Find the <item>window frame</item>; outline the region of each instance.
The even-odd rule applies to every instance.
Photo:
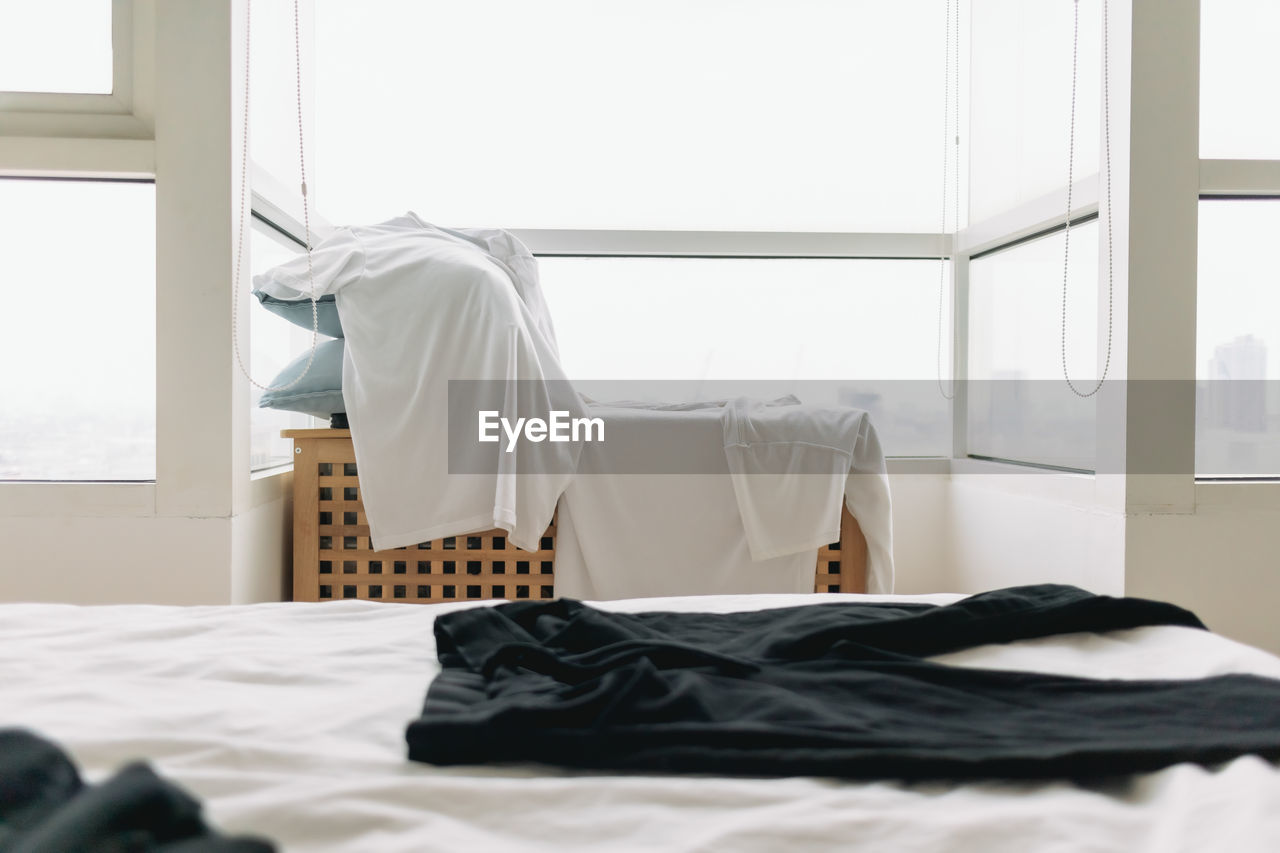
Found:
[[[154,137],[154,59],[147,50],[135,50],[135,45],[149,45],[155,37],[155,20],[152,8],[136,9],[138,0],[112,0],[112,94],[91,94],[0,91],[0,177],[141,181],[156,182],[156,155]],[[157,513],[156,481],[8,481],[0,482],[0,517],[44,517],[71,512],[82,517],[154,517]]]
[[[1069,220],[1073,225],[1100,217],[1100,176],[1096,173],[1077,180],[1071,187],[1072,208],[1067,212],[1067,187],[1063,187],[989,219],[974,223],[957,233],[953,275],[956,282],[954,339],[955,397],[953,404],[953,460],[971,460],[985,464],[1035,470],[1047,474],[1093,477],[1093,472],[1066,470],[1047,464],[972,454],[969,448],[968,429],[968,359],[970,333],[969,302],[970,263],[975,258],[1009,249],[1023,242],[1061,230]],[[1106,283],[1099,279],[1100,294]]]
[[[1010,460],[982,460],[967,453],[967,401],[963,379],[967,377],[968,323],[968,263],[975,255],[1006,248],[1031,235],[1062,225],[1067,219],[1065,185],[1056,191],[989,219],[971,224],[956,234],[955,270],[956,298],[954,337],[956,345],[954,360],[957,386],[953,415],[955,435],[952,471],[981,470],[985,472],[1021,465]],[[1198,157],[1199,200],[1280,198],[1280,159],[1235,159]],[[1101,191],[1100,175],[1094,173],[1079,180],[1072,187],[1073,205],[1068,217],[1073,221],[1085,215],[1098,214]],[[1280,484],[1280,478],[1273,476],[1227,478],[1200,476],[1195,473],[1174,478],[1192,484]],[[1201,58],[1197,52],[1180,72],[1193,74],[1195,85],[1186,87],[1186,98],[1193,99],[1199,107]],[[1112,96],[1131,97],[1124,89],[1126,74],[1121,65],[1112,64],[1113,85],[1120,87]],[[1180,486],[1165,489],[1171,506],[1183,505],[1187,491]],[[1132,36],[1122,18],[1113,22],[1113,39]],[[1193,128],[1176,128],[1193,134],[1197,154],[1199,150],[1200,129],[1198,120]],[[1183,426],[1194,431],[1195,411]],[[1099,276],[1099,297],[1103,296],[1106,280]],[[1039,466],[1039,471],[1052,476],[1053,468]],[[1195,233],[1180,235],[1196,241],[1198,224]],[[1122,199],[1128,194],[1118,189],[1117,196]],[[1129,237],[1117,233],[1118,242]],[[1199,8],[1194,11],[1198,27]],[[1070,478],[1085,475],[1062,474]]]
[[[251,211],[249,224],[246,230],[246,246],[250,246],[249,237],[254,230],[259,231],[263,237],[294,251],[305,250],[305,242],[291,230],[291,225],[282,226],[267,216],[266,210],[281,213],[276,207],[264,201],[261,210],[256,208]],[[293,460],[291,456],[269,464],[254,466],[251,451],[249,469],[251,478],[267,477],[293,470]],[[253,340],[251,331],[255,322],[263,318],[263,311],[253,308],[253,300],[250,300],[249,316],[245,320],[250,331],[243,334],[242,344],[247,341],[251,353]],[[275,410],[284,415],[295,415],[301,420],[288,428],[310,428],[324,426],[323,422],[307,415],[286,410]],[[288,326],[285,331],[297,338],[309,337],[304,330],[280,320]],[[251,432],[255,407],[251,406],[249,412]],[[269,378],[255,375],[258,381],[269,382]],[[248,359],[252,366],[252,354]],[[318,341],[324,340],[322,334]]]
[[[1029,216],[1022,219],[1022,225],[993,245],[979,244],[964,255],[963,260],[966,270],[966,319],[964,329],[966,375],[968,370],[969,314],[968,296],[969,267],[974,260],[1008,251],[1024,244],[1063,232],[1069,222],[1071,229],[1094,222],[1099,222],[1101,218],[1097,201],[1088,197],[1089,190],[1096,190],[1098,176],[1094,175],[1074,185],[1085,193],[1085,203],[1077,207],[1073,205],[1073,215],[1069,218],[1063,215],[1038,223],[1031,222]],[[964,423],[956,425],[956,430],[963,433],[963,454],[956,453],[956,457],[979,462],[1028,469],[1047,474],[1060,473],[1093,478],[1097,473],[1095,469],[1073,467],[1042,461],[1005,456],[993,456],[973,452],[968,443],[969,426],[968,411],[969,387],[967,382],[957,389],[957,399],[964,395]],[[1060,199],[1061,207],[1065,207],[1065,195]],[[1100,297],[1103,283],[1100,279],[1098,285]],[[1099,228],[1099,240],[1103,240],[1103,232]]]
[[[146,139],[152,132],[152,112],[149,96],[153,67],[145,51],[135,51],[135,44],[147,43],[147,15],[135,15],[134,0],[112,0],[112,91],[108,94],[23,92],[0,91],[0,137],[12,135],[51,137],[89,137],[119,139]]]
[[[151,186],[154,199],[155,183],[154,176],[148,178],[115,176],[97,177],[71,176],[63,174],[25,175],[20,176],[6,175],[0,169],[0,187],[6,181],[61,182],[83,184],[87,183],[110,184],[139,184]],[[100,484],[125,485],[154,485],[155,479],[154,475],[149,478],[70,478],[66,479],[50,478],[26,478],[8,479],[0,478],[0,485],[38,484],[51,485],[71,483],[92,486]],[[153,280],[151,288],[152,300],[155,299],[156,282]],[[152,451],[154,457],[155,449],[153,444]],[[153,408],[156,401],[153,396]]]
[[[602,258],[692,258],[758,260],[780,259],[797,260],[855,260],[866,259],[947,261],[953,278],[959,268],[954,257],[954,233],[718,231],[615,230],[609,229],[510,229],[512,233],[526,245],[535,257]],[[952,452],[947,456],[886,456],[889,473],[939,473],[955,456],[955,435],[956,403],[952,401],[950,415],[952,422]],[[957,332],[953,313],[952,337],[954,346]],[[960,309],[958,298],[953,303],[953,311]]]
[[[144,180],[157,183],[157,223],[190,208],[184,199],[200,191],[210,177],[188,166],[194,155],[181,140],[155,141],[156,112],[162,108],[173,126],[219,124],[237,129],[232,117],[209,117],[204,96],[221,88],[216,77],[193,75],[173,62],[179,55],[189,65],[183,45],[206,45],[225,38],[214,19],[214,39],[208,39],[209,18],[226,17],[234,22],[234,9],[203,8],[198,4],[158,4],[145,0],[113,0],[113,94],[0,92],[0,176],[69,179]],[[170,375],[157,368],[157,479],[144,482],[94,481],[0,481],[0,518],[151,519],[194,519],[209,521],[283,500],[291,484],[291,467],[215,480],[183,460],[190,437],[186,422],[174,418],[175,410],[186,408]],[[173,261],[199,247],[180,229],[157,234],[157,360],[192,319],[174,315],[172,299],[161,299]],[[157,66],[173,68],[192,94],[175,100],[173,84],[158,86]],[[216,446],[213,456],[233,454],[234,432],[219,425],[205,432],[232,438],[227,450]],[[157,179],[158,149],[167,159],[163,182]],[[160,334],[169,325],[176,332]]]
[[[1280,160],[1201,160],[1201,189],[1197,203],[1219,201],[1270,201],[1280,203]],[[1280,474],[1240,475],[1227,475],[1201,474],[1196,470],[1194,477],[1196,484],[1280,483]],[[1196,417],[1197,439],[1200,419],[1199,404],[1197,400]],[[1199,219],[1197,219],[1197,238],[1199,233]]]
[[[1200,181],[1198,202],[1237,199],[1271,199],[1280,201],[1280,159],[1245,159],[1201,158],[1199,162]],[[1216,485],[1227,487],[1233,484],[1280,484],[1280,477],[1272,475],[1230,477],[1202,475],[1196,472],[1193,479],[1197,485]],[[1200,129],[1197,124],[1196,131],[1198,145]],[[1200,71],[1199,59],[1196,64],[1197,76]]]

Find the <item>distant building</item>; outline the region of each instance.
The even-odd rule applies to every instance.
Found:
[[[1266,343],[1253,335],[1243,335],[1228,343],[1218,345],[1208,365],[1209,382],[1206,397],[1210,425],[1238,431],[1261,432],[1266,430],[1266,399],[1265,390],[1267,351]]]

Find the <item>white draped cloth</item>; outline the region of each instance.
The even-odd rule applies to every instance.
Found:
[[[842,499],[863,530],[868,546],[868,593],[889,593],[893,588],[891,501],[886,466],[878,436],[866,412],[854,408],[807,406],[793,399],[768,403],[739,398],[724,406],[722,419],[726,457],[751,556],[757,560],[809,551],[838,540]]]
[[[842,504],[857,518],[868,544],[868,592],[891,592],[894,575],[889,489],[882,450],[865,411],[804,406],[792,397],[767,403],[742,400],[663,405],[592,403],[589,412],[606,420],[606,442],[584,447],[577,474],[561,501],[556,560],[556,593],[574,598],[604,600],[670,595],[711,595],[730,589],[743,594],[813,593],[816,548],[838,540]]]
[[[534,551],[553,516],[558,499],[576,468],[578,445],[571,443],[520,443],[508,454],[502,442],[492,444],[492,471],[451,472],[448,435],[449,380],[500,380],[509,386],[504,413],[513,420],[525,409],[545,410],[553,398],[557,407],[580,417],[584,408],[575,395],[567,398],[557,389],[568,387],[558,357],[552,323],[540,291],[535,260],[525,246],[505,231],[443,229],[427,224],[411,213],[375,226],[340,228],[315,248],[311,260],[317,296],[334,292],[346,342],[343,369],[343,394],[360,477],[361,495],[375,549],[393,548],[478,530],[502,528],[516,546]],[[310,287],[305,254],[254,279],[256,288],[280,300],[309,299]]]
[[[311,261],[317,296],[334,293],[344,332],[343,392],[360,478],[360,490],[375,549],[386,549],[493,528],[505,529],[514,545],[535,551],[563,493],[555,575],[559,595],[599,599],[734,592],[783,593],[812,591],[817,547],[838,540],[841,500],[859,521],[869,546],[869,592],[893,591],[888,485],[880,445],[864,411],[805,407],[793,398],[765,404],[743,400],[657,406],[585,406],[560,365],[552,320],[539,287],[536,262],[526,247],[504,230],[439,229],[410,213],[375,226],[340,228],[313,250]],[[450,380],[486,380],[499,382],[501,414],[508,419],[559,409],[573,417],[602,416],[606,422],[603,442],[516,442],[512,453],[504,441],[480,447],[481,467],[462,466],[448,432],[475,423],[450,412]],[[309,297],[308,259],[302,255],[254,279],[256,288],[277,299],[301,301]]]

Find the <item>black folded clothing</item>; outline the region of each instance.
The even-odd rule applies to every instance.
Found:
[[[835,603],[740,613],[608,613],[571,600],[517,603],[445,613],[434,622],[442,673],[429,687],[422,715],[407,727],[410,759],[439,764],[534,761],[571,767],[697,773],[915,779],[1062,778],[1133,773],[1187,761],[1217,763],[1248,753],[1280,758],[1280,681],[1242,674],[1189,680],[1104,680],[947,666],[923,658],[972,646],[1064,633],[1162,625],[1204,627],[1192,613],[1162,602],[1091,595],[1072,586],[1042,585],[987,592],[950,605]]]
[[[5,729],[0,730],[0,850],[9,853],[80,853],[138,851],[156,851],[160,853],[270,853],[276,849],[271,843],[256,839],[223,837],[209,828],[200,817],[200,804],[184,791],[157,776],[145,763],[129,764],[109,780],[97,786],[85,786],[70,759],[55,745],[25,730]]]

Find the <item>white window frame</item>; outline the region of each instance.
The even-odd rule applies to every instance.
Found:
[[[113,90],[111,94],[0,92],[0,176],[96,179],[155,179],[154,127],[151,112],[152,62],[133,49],[140,33],[149,37],[155,23],[149,14],[135,15],[134,0],[112,0]],[[155,482],[0,482],[0,516],[34,517],[68,513],[92,516],[148,517],[156,514]]]
[[[287,186],[275,176],[257,164],[251,163],[251,185],[250,212],[268,221],[300,246],[305,246],[306,223],[304,217],[302,196],[298,190]],[[335,226],[313,208],[308,209],[312,246],[333,232]]]
[[[1175,26],[1179,43],[1177,50],[1149,31],[1133,35],[1127,15],[1141,0],[1112,3],[1112,104],[1125,103],[1120,116],[1130,116],[1132,102],[1142,99],[1141,114],[1131,115],[1144,132],[1144,149],[1152,137],[1160,138],[1162,153],[1174,149],[1169,156],[1181,183],[1176,187],[1143,187],[1142,197],[1149,210],[1164,200],[1180,209],[1166,221],[1176,224],[1162,238],[1195,251],[1199,225],[1182,211],[1187,155],[1192,150],[1198,171],[1199,200],[1230,198],[1280,198],[1280,159],[1220,159],[1199,157],[1200,51],[1183,49],[1199,40],[1200,2],[1177,3]],[[957,380],[965,379],[968,344],[968,265],[973,255],[1008,246],[1033,234],[1099,211],[1101,186],[1099,175],[1093,174],[1074,184],[1072,210],[1067,214],[1065,187],[991,219],[971,224],[956,235],[955,268],[956,295],[954,364]],[[1270,476],[1222,479],[1196,476],[1192,473],[1147,478],[1148,483],[1123,500],[1130,510],[1186,512],[1192,508],[1202,488],[1231,488],[1233,484],[1263,488],[1267,483],[1280,490],[1280,479]],[[954,437],[953,473],[991,473],[1007,463],[967,458],[965,385],[958,381],[953,419]],[[1141,84],[1148,89],[1161,89],[1160,109],[1152,111],[1149,91],[1135,91],[1127,61],[1161,64],[1166,73]],[[1129,223],[1116,220],[1116,263],[1130,263]],[[1117,153],[1115,198],[1120,205],[1136,189],[1119,185],[1129,179],[1130,168]],[[1099,347],[1105,346],[1105,272],[1099,271]],[[1176,426],[1181,444],[1190,446],[1194,432],[1194,410]],[[1133,134],[1113,112],[1113,142],[1118,143]],[[1194,360],[1179,361],[1170,371],[1194,379]],[[1113,376],[1128,376],[1126,358],[1120,353],[1120,371],[1113,362]],[[1117,315],[1117,341],[1125,341],[1124,317]],[[1176,349],[1194,351],[1195,340],[1179,340]],[[1194,303],[1194,290],[1184,288],[1177,298]],[[1129,411],[1119,416],[1132,427],[1135,415]],[[1118,268],[1115,280],[1119,288],[1124,277]],[[1175,89],[1178,94],[1171,102],[1167,94]],[[1105,428],[1101,412],[1099,430]]]
[[[1232,199],[1280,200],[1280,160],[1200,159],[1200,185],[1199,202]],[[1280,475],[1234,476],[1201,476],[1197,473],[1195,480],[1198,487],[1207,486],[1207,488],[1272,484],[1275,490],[1275,498],[1280,500]]]
[[[537,257],[602,258],[695,258],[752,260],[771,259],[806,260],[852,260],[875,259],[948,261],[953,274],[956,269],[953,256],[954,233],[702,231],[627,230],[598,229],[510,229]],[[941,456],[888,456],[887,465],[889,474],[946,474],[953,451]],[[953,400],[950,417],[956,418]]]
[[[305,244],[301,236],[294,236],[291,222],[281,225],[269,217],[271,213],[279,213],[278,209],[264,202],[262,211],[255,206],[252,211],[248,231],[257,230],[267,239],[295,252],[305,248]],[[270,464],[257,467],[250,466],[250,477],[255,480],[280,475],[293,470],[293,458],[289,457]],[[292,324],[286,323],[286,331],[290,336],[290,341],[297,345],[310,347],[310,335],[304,330]],[[285,410],[275,410],[285,415],[297,415],[298,424],[289,428],[321,427],[327,425],[311,416]],[[263,318],[261,309],[254,307],[251,299],[249,315],[244,321],[251,330],[256,322]],[[252,350],[252,335],[246,330],[241,341],[242,347],[247,343]],[[268,377],[255,375],[255,379],[261,382],[269,381]],[[246,251],[250,251],[251,241],[246,233]],[[249,413],[251,433],[252,429],[253,409]],[[252,354],[250,353],[248,366],[252,366]],[[242,283],[242,288],[248,288],[248,283]]]
[[[791,260],[832,259],[846,260],[877,259],[950,261],[953,274],[957,268],[952,257],[955,234],[949,233],[709,231],[512,229],[512,233],[522,241],[536,257],[698,258],[756,260],[763,259],[787,259]],[[948,455],[887,457],[887,467],[890,474],[924,473],[945,474],[954,451]],[[950,418],[958,417],[952,400]]]
[[[149,0],[112,0],[112,47],[113,51],[112,90],[110,94],[15,92],[0,91],[0,136],[25,136],[59,138],[146,139],[153,134],[152,107],[149,96],[153,64],[146,50],[135,51],[134,44],[148,44],[150,15],[135,15],[135,2],[145,3]]]
[[[156,0],[113,0],[113,94],[26,93],[0,92],[0,176],[64,178],[157,180],[156,105],[158,91],[156,63],[173,62],[174,56],[157,57],[160,30],[186,44],[207,22],[228,14],[221,0],[187,1],[160,9]],[[164,365],[158,365],[156,479],[148,482],[75,481],[41,482],[0,482],[0,517],[167,518],[217,518],[245,507],[259,507],[283,497],[291,484],[290,469],[271,469],[254,476],[210,477],[186,464],[190,441],[201,440],[173,413],[185,407],[173,399],[173,385]],[[164,220],[190,205],[173,197],[175,184],[183,197],[200,192],[211,178],[174,159],[195,158],[181,139],[166,143],[169,179],[163,188],[157,181],[157,219]],[[176,245],[172,233],[157,236],[157,358],[183,336],[186,317],[168,318],[164,310],[173,302],[159,297],[174,258],[193,248],[191,244]],[[185,98],[183,110],[198,124],[208,118],[199,91]],[[210,91],[224,90],[231,82],[201,79]],[[206,467],[214,466],[227,449],[215,446]],[[169,91],[171,123],[182,124]],[[224,436],[229,431],[220,425],[211,433]]]
[[[1080,476],[1081,472],[1063,472],[1049,464],[974,456],[969,453],[968,432],[968,375],[969,327],[969,268],[974,257],[1008,249],[1028,239],[1062,229],[1068,221],[1075,223],[1099,214],[1099,175],[1093,174],[1076,181],[1072,187],[1072,207],[1068,213],[1066,185],[1059,189],[991,218],[971,224],[955,235],[956,248],[953,257],[953,275],[956,283],[953,337],[954,341],[953,363],[956,378],[953,408],[953,460],[961,471],[992,471],[991,465],[1006,465],[1031,468],[1048,473],[1059,472],[1067,476]],[[1100,293],[1106,282],[1099,281]]]

